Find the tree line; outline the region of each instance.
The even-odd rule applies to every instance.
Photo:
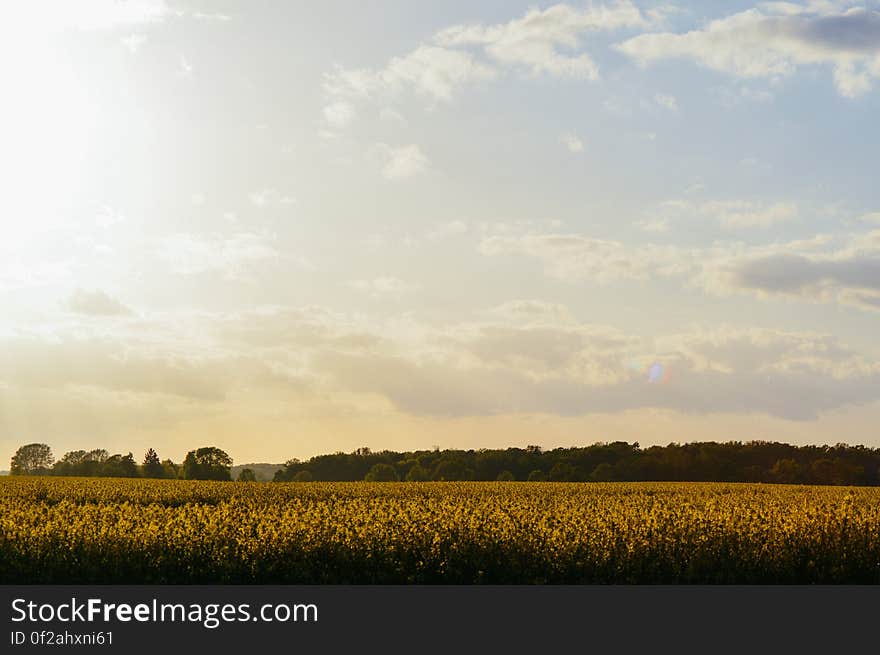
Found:
[[[404,452],[385,451],[375,452],[363,447],[350,454],[340,453],[317,456],[303,462],[291,459],[275,476],[275,481],[332,481],[355,480],[391,481],[467,480],[596,482],[609,481],[684,481],[785,483],[837,485],[880,485],[880,449],[840,444],[833,446],[795,446],[777,442],[753,441],[749,442],[705,442],[641,448],[638,443],[598,443],[590,446],[545,450],[537,446],[491,450],[439,450]]]
[[[104,449],[69,451],[56,461],[49,446],[40,442],[21,446],[12,457],[10,469],[10,475],[40,475],[94,477],[105,477],[206,480],[231,480],[232,458],[221,449],[211,446],[189,451],[181,465],[169,459],[161,460],[153,447],[147,450],[141,463],[136,462],[132,453],[111,455]],[[255,473],[250,469],[243,469],[239,474],[239,481],[256,481]]]
[[[880,486],[880,449],[842,444],[831,446],[795,446],[778,442],[753,441],[749,442],[705,442],[641,448],[638,443],[598,443],[590,446],[545,450],[539,447],[470,450],[374,451],[363,447],[353,452],[318,455],[306,461],[291,459],[274,474],[275,482],[342,481],[557,481],[564,482],[641,481],[748,482]],[[221,449],[211,446],[190,451],[180,465],[168,459],[161,460],[155,450],[149,449],[139,464],[130,453],[109,455],[106,450],[70,451],[56,462],[48,444],[30,444],[20,447],[12,459],[10,474],[109,477],[134,477],[205,480],[231,480],[232,458]],[[255,471],[246,468],[239,472],[238,481],[256,481]]]

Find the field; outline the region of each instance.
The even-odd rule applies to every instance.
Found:
[[[679,483],[251,483],[10,477],[0,479],[0,581],[7,583],[786,583],[880,583],[880,488]]]

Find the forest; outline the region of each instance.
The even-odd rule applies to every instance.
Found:
[[[539,447],[467,450],[374,451],[366,447],[351,452],[319,455],[304,461],[292,459],[276,468],[274,482],[344,481],[409,482],[437,481],[618,482],[655,481],[752,482],[798,484],[880,486],[880,449],[842,444],[831,446],[796,446],[778,442],[752,441],[748,442],[700,442],[641,448],[638,443],[615,442],[546,450]],[[131,453],[110,455],[105,449],[69,451],[56,461],[48,444],[29,444],[18,449],[11,463],[11,474],[87,477],[134,477],[174,479],[255,481],[265,478],[273,466],[262,464],[259,471],[238,466],[233,477],[233,460],[227,453],[213,445],[190,451],[181,464],[162,458],[151,447],[139,463]]]
[[[434,450],[409,452],[373,451],[363,447],[352,453],[320,455],[303,462],[291,460],[275,474],[275,481],[398,481],[556,481],[560,482],[655,481],[756,482],[772,483],[875,486],[880,484],[880,449],[840,444],[833,446],[797,446],[776,442],[752,441],[748,442],[703,442],[641,448],[638,443],[614,442],[588,446],[545,450],[537,446],[490,450]]]

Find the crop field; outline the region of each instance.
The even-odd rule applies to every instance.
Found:
[[[867,488],[698,483],[235,483],[150,480],[0,477],[0,581],[7,583],[524,583],[880,583],[880,488]]]

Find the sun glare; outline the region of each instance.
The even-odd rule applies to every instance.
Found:
[[[0,45],[5,90],[0,131],[3,146],[0,152],[0,173],[4,182],[4,211],[0,216],[4,237],[4,245],[20,251],[34,245],[33,241],[50,229],[57,228],[72,220],[69,209],[80,189],[93,130],[88,95],[68,61],[61,34],[30,29],[31,22],[22,20],[23,30],[13,30],[15,21],[6,24]]]

